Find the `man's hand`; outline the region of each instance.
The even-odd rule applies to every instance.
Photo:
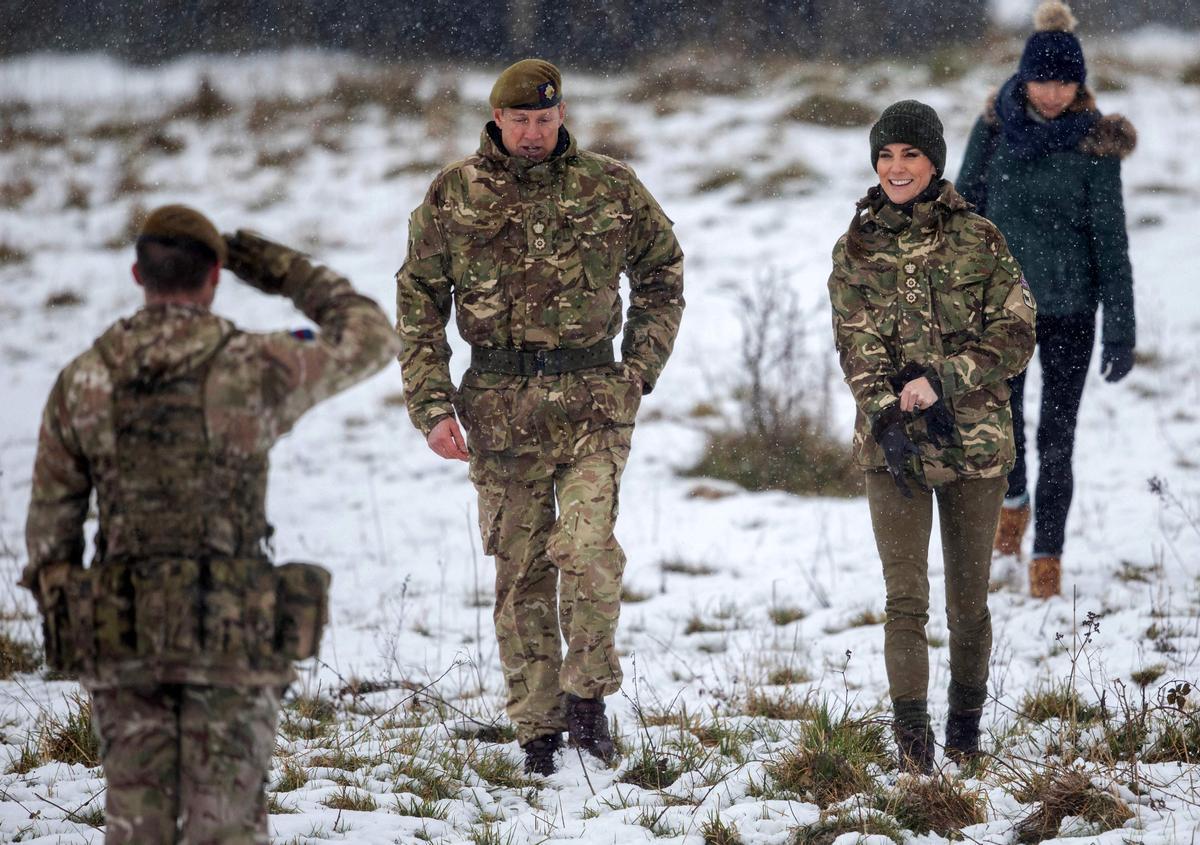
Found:
[[[39,609],[43,614],[52,606],[58,602],[65,590],[73,565],[62,562],[44,564],[35,570],[26,568],[18,584],[32,592]]]
[[[251,231],[239,229],[234,235],[224,234],[228,254],[225,266],[247,284],[269,294],[280,294],[289,269],[298,252]]]
[[[429,447],[442,458],[450,460],[456,459],[464,461],[469,460],[469,454],[467,450],[466,440],[460,427],[453,416],[447,416],[438,422],[429,433],[427,440]]]
[[[928,379],[924,377],[920,377],[908,382],[899,393],[901,411],[908,413],[918,410],[931,408],[940,398]]]

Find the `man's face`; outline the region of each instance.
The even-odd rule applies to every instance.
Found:
[[[500,130],[502,142],[510,154],[536,161],[544,161],[553,151],[558,141],[558,131],[565,119],[565,104],[560,103],[549,108],[537,110],[509,109],[493,109],[493,118]]]

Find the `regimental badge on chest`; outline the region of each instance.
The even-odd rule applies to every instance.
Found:
[[[551,254],[553,250],[554,233],[557,226],[557,211],[552,206],[545,204],[531,206],[526,215],[527,247],[528,255],[539,256]]]

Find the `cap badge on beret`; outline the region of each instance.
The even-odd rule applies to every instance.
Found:
[[[544,101],[549,101],[554,99],[556,93],[556,89],[553,83],[546,83],[539,87],[539,92],[540,98]]]

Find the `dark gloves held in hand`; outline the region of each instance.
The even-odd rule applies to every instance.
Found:
[[[906,431],[902,414],[899,409],[899,402],[886,407],[875,421],[872,432],[883,451],[888,470],[901,493],[907,498],[912,498],[912,493],[905,479],[906,470],[911,458],[915,457],[919,458],[919,450],[909,437]]]
[[[1114,383],[1123,379],[1134,367],[1134,349],[1133,345],[1104,343],[1102,346],[1101,365],[1100,371],[1106,381]]]
[[[883,450],[888,469],[897,487],[906,498],[912,498],[912,493],[905,480],[906,465],[911,457],[919,457],[919,450],[909,438],[902,422],[889,427],[883,431],[878,441]]]
[[[227,244],[228,255],[225,266],[246,283],[268,294],[281,294],[289,270],[298,253],[292,249],[248,230],[238,230],[234,235],[223,235]]]
[[[889,378],[889,382],[898,395],[909,382],[923,377],[927,379],[939,398],[937,402],[919,414],[925,422],[930,441],[936,448],[946,448],[956,444],[956,434],[957,430],[954,418],[942,398],[943,391],[941,381],[936,371],[910,361],[897,373]]]

